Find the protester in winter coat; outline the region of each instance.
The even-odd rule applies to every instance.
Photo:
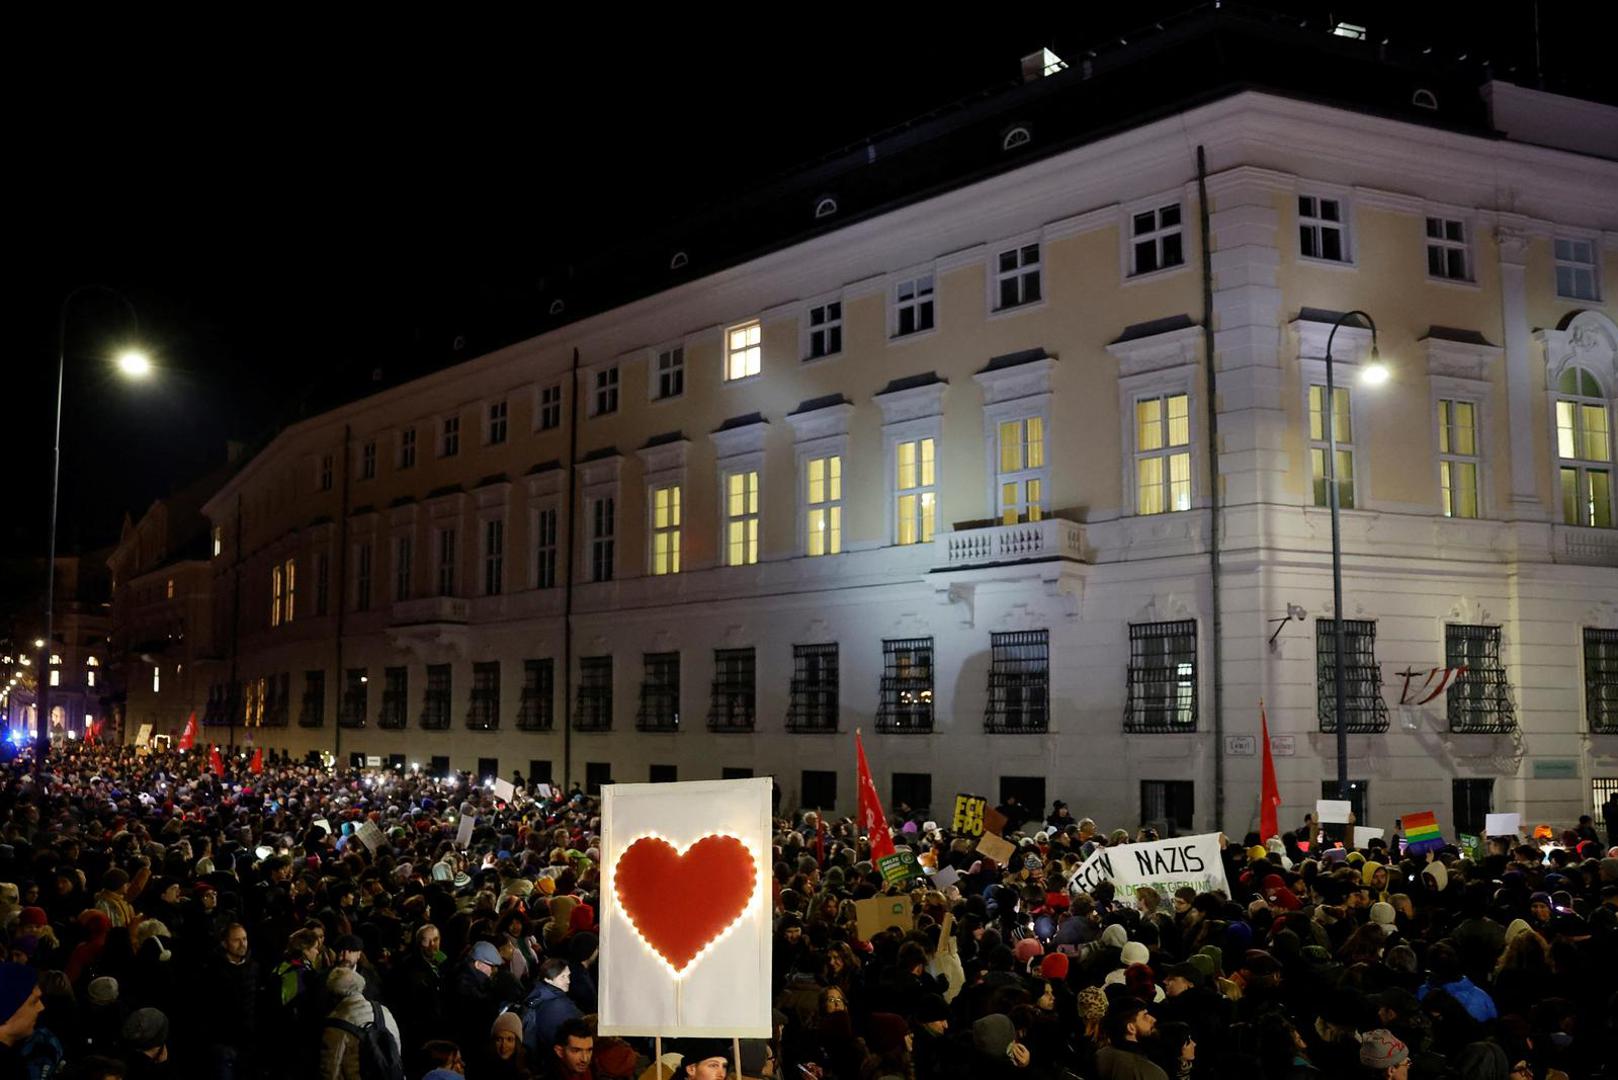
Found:
[[[380,1020],[397,1048],[399,1044],[399,1031],[393,1016],[383,1005],[369,1001],[364,996],[364,980],[357,972],[347,968],[335,968],[327,975],[325,987],[337,1002],[326,1017],[321,1036],[317,1075],[320,1080],[362,1080],[360,1068],[360,1038],[340,1024],[345,1024],[357,1029],[362,1029]]]

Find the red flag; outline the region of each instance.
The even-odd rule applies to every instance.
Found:
[[[84,741],[87,746],[95,743],[98,724],[91,722],[84,727]]]
[[[865,829],[871,841],[871,852],[873,861],[894,853],[895,849],[878,794],[871,776],[860,733],[856,731],[856,744],[858,763],[858,804],[859,822]]]
[[[223,777],[225,772],[225,767],[217,746],[210,746],[210,769],[216,776]]]
[[[197,718],[194,709],[190,715],[187,724],[177,745],[180,750],[188,750],[194,747],[197,734]]]
[[[1281,804],[1267,727],[1267,716],[1261,699],[1262,775],[1260,839],[1264,842],[1280,833],[1277,810]]]
[[[250,762],[249,771],[253,774],[257,775],[263,773],[263,752],[262,747],[256,748]]]

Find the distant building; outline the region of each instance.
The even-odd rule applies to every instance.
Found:
[[[240,690],[218,681],[208,738],[391,761],[587,784],[774,774],[786,805],[853,809],[851,733],[861,727],[885,797],[939,813],[963,789],[1041,806],[1056,796],[1107,823],[1242,833],[1257,823],[1259,700],[1266,701],[1288,826],[1336,790],[1335,725],[1346,724],[1360,821],[1386,827],[1401,813],[1435,809],[1446,832],[1479,831],[1489,808],[1567,823],[1618,784],[1618,539],[1610,496],[1618,383],[1618,110],[1406,61],[1373,42],[1209,12],[1119,54],[1027,64],[1028,81],[846,149],[709,219],[672,225],[599,276],[543,286],[528,337],[289,427],[210,497],[216,624],[235,626]],[[1324,417],[1336,416],[1346,611],[1332,608]],[[1342,311],[1369,311],[1392,381],[1362,386],[1373,335],[1357,318],[1335,331],[1336,398],[1325,395],[1324,350]],[[1347,616],[1348,714],[1335,715],[1333,617]],[[1423,706],[1431,670],[1468,670]]]
[[[107,638],[110,626],[109,595],[110,582],[106,567],[107,549],[80,554],[56,557],[52,642],[46,674],[49,684],[50,729],[53,741],[80,739],[87,728],[109,718],[112,694],[107,679]],[[34,665],[39,652],[33,643],[43,631],[43,615],[28,613],[14,618],[11,630],[3,645],[5,671],[19,681],[8,689],[0,708],[7,731],[30,737],[37,733],[37,701]],[[39,572],[39,608],[43,606],[43,572]]]

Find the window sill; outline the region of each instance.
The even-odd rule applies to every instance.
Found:
[[[986,321],[993,321],[1043,309],[1047,306],[1048,300],[1042,297],[1038,300],[1012,306],[993,309],[986,316]]]
[[[1460,289],[1466,291],[1480,291],[1480,286],[1476,280],[1464,280],[1434,277],[1430,275],[1426,278],[1428,284],[1444,287]]]
[[[1354,260],[1336,260],[1299,254],[1294,257],[1296,262],[1301,265],[1317,267],[1324,269],[1344,271],[1360,269]]]
[[[916,331],[906,334],[891,334],[887,340],[890,345],[902,344],[932,337],[938,334],[940,327],[936,324],[925,330]]]
[[[1591,297],[1577,297],[1556,293],[1555,300],[1560,303],[1585,305],[1583,304],[1599,304],[1603,302],[1601,296]]]
[[[648,403],[653,406],[661,405],[682,400],[685,396],[683,390],[681,393],[662,396],[652,396],[648,398]]]
[[[1126,276],[1120,283],[1121,287],[1126,287],[1141,283],[1158,280],[1182,273],[1188,273],[1191,269],[1191,265],[1188,261],[1174,266],[1161,268],[1143,273],[1133,273]]]
[[[799,362],[803,365],[818,365],[830,361],[840,359],[845,353],[841,350],[816,356],[803,356]]]
[[[762,369],[760,372],[736,378],[728,378],[723,380],[722,385],[726,388],[761,381],[763,377]]]

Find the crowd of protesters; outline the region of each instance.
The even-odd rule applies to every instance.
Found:
[[[52,758],[42,791],[23,753],[0,769],[0,928],[9,955],[0,965],[0,1077],[384,1080],[713,1079],[733,1074],[800,1080],[1106,1080],[1221,1077],[1462,1078],[1618,1077],[1618,799],[1604,821],[1522,841],[1495,840],[1468,859],[1453,847],[1402,857],[1397,836],[1351,851],[1311,823],[1268,840],[1221,841],[1228,892],[1070,890],[1073,872],[1095,848],[1155,839],[1149,830],[1103,830],[1057,803],[1044,820],[1004,805],[1014,854],[999,866],[923,811],[900,806],[891,823],[898,841],[957,879],[945,889],[884,883],[854,825],[800,813],[775,823],[774,1039],[664,1043],[596,1037],[599,804],[582,793],[519,789],[508,805],[484,785],[412,771],[351,773],[270,758],[252,773],[246,757],[80,746]],[[901,891],[912,898],[911,926],[860,935],[855,901]],[[468,815],[477,821],[463,847],[457,832]]]

